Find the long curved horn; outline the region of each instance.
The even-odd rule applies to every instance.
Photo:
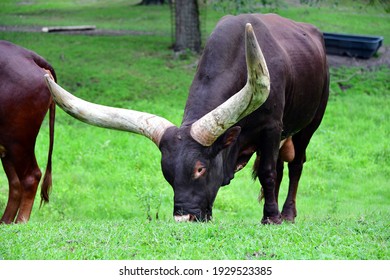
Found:
[[[115,108],[96,104],[85,101],[72,95],[53,81],[47,73],[45,77],[48,86],[57,105],[70,115],[80,120],[89,124],[101,127],[125,131],[131,132],[146,136],[154,142],[158,146],[163,135],[167,128],[174,126],[171,122],[161,117],[151,114],[127,109]]]
[[[211,146],[217,138],[223,134],[228,129],[240,120],[260,107],[265,102],[268,97],[270,89],[270,79],[268,69],[263,55],[255,35],[251,24],[247,22],[245,32],[245,39],[246,59],[248,76],[246,85],[241,90],[219,106],[192,124],[191,131],[191,136],[199,143],[204,146]]]

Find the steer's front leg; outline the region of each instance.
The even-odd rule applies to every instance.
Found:
[[[258,159],[255,167],[255,171],[258,178],[261,184],[265,203],[264,204],[264,208],[262,222],[264,224],[279,224],[282,222],[281,215],[278,208],[277,198],[275,192],[275,187],[277,183],[277,176],[276,165],[278,157],[280,138],[280,132],[274,130],[270,130],[263,133],[259,147],[258,155]]]

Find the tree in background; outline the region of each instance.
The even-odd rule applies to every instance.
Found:
[[[198,0],[172,0],[172,13],[174,13],[175,25],[175,42],[173,47],[175,52],[180,52],[188,50],[194,51],[199,53],[201,50],[201,35],[200,26],[199,11]]]
[[[172,25],[173,47],[175,52],[182,52],[188,50],[194,51],[198,53],[201,51],[201,35],[200,26],[199,9],[198,0],[142,0],[138,5],[156,5],[169,4],[171,5]]]

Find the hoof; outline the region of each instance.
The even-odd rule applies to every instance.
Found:
[[[268,224],[280,224],[282,223],[282,219],[281,216],[276,216],[274,217],[263,217],[261,223],[265,225]]]
[[[282,212],[281,214],[283,222],[284,221],[294,223],[295,219],[296,215],[297,217],[297,212],[295,208],[288,208],[286,207]]]
[[[283,215],[283,212],[282,215],[282,220],[286,222],[293,223],[295,222],[295,216],[289,215]]]

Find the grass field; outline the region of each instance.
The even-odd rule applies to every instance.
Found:
[[[390,130],[390,70],[387,66],[374,69],[346,68],[332,69],[331,96],[324,120],[309,146],[308,157],[301,181],[297,200],[298,216],[295,224],[284,224],[280,226],[264,226],[260,224],[262,205],[257,202],[260,186],[251,179],[250,165],[239,173],[229,186],[222,188],[215,203],[212,222],[204,224],[175,224],[172,219],[173,191],[162,175],[160,168],[160,153],[152,142],[141,136],[88,126],[57,110],[55,142],[53,161],[53,190],[50,203],[41,209],[35,204],[30,222],[25,225],[0,226],[0,259],[241,259],[362,259],[389,260],[390,219],[390,150],[388,138]],[[131,30],[153,32],[154,35],[120,36],[96,36],[15,32],[0,32],[0,39],[7,40],[33,50],[45,57],[55,67],[60,85],[80,97],[97,103],[144,111],[164,116],[176,125],[180,124],[189,87],[196,68],[197,56],[189,54],[181,59],[176,59],[169,48],[171,41],[169,7],[132,7],[137,1],[70,1],[26,1],[24,5],[6,0],[0,4],[0,25],[43,26],[93,24],[103,29]],[[340,1],[339,6],[280,6],[275,12],[293,19],[312,23],[327,31],[379,35],[385,36],[385,45],[390,45],[390,16],[377,7],[362,7],[350,1]],[[41,168],[45,168],[48,145],[48,122],[44,121],[38,140],[36,152]],[[205,28],[209,33],[223,12],[208,8]],[[0,173],[0,209],[5,209],[8,187],[4,173]],[[281,201],[285,197],[287,186],[285,181],[282,186]]]

